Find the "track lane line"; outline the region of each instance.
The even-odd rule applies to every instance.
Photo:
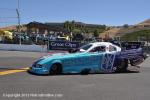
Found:
[[[23,68],[12,70],[8,70],[0,72],[0,76],[5,75],[16,73],[21,72],[27,71],[29,68],[30,67],[25,67],[27,68]]]

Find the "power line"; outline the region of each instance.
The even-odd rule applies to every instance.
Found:
[[[0,22],[1,23],[17,23],[15,22],[8,21],[6,22]]]
[[[16,9],[8,8],[0,8],[0,10],[11,10],[11,11]]]
[[[0,17],[0,19],[11,19],[15,18],[15,19],[19,17]]]

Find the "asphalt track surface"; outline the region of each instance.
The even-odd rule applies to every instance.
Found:
[[[125,73],[105,74],[100,74],[78,75],[68,75],[48,76],[42,76],[34,75],[27,73],[27,67],[29,67],[35,59],[41,56],[49,54],[47,53],[29,52],[9,51],[0,51],[0,100],[150,100],[150,58],[148,58],[142,65],[141,63],[140,73],[132,72]]]

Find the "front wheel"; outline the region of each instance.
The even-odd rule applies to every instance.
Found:
[[[81,71],[81,75],[88,75],[89,74],[91,69],[87,68],[86,68]]]
[[[128,60],[122,59],[116,66],[116,72],[126,72],[128,67]]]
[[[53,64],[51,67],[50,71],[49,72],[50,75],[58,75],[62,73],[62,68],[60,64]]]

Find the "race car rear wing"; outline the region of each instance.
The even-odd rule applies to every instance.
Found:
[[[144,42],[122,42],[121,44],[121,48],[126,48],[126,50],[132,49],[136,49],[141,48],[144,46]]]
[[[120,47],[125,50],[135,49],[142,48],[143,48],[143,47],[145,43],[143,42],[124,42],[112,41],[114,42],[110,42],[112,43],[119,46]]]

